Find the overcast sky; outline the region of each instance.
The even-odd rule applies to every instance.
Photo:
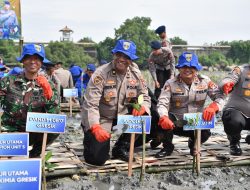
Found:
[[[58,31],[66,25],[74,31],[72,36],[75,42],[84,37],[90,37],[96,42],[103,41],[107,36],[114,38],[114,29],[119,27],[126,19],[137,16],[150,17],[152,20],[150,29],[154,29],[161,25],[165,25],[167,30],[168,37],[178,36],[187,41],[191,45],[201,45],[205,43],[214,43],[217,41],[250,40],[250,0],[21,0],[22,24],[24,40],[30,42],[32,41],[37,42],[43,41],[44,42],[59,40],[61,35]]]

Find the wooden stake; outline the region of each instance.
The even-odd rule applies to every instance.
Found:
[[[145,123],[142,127],[143,130],[142,131],[143,143],[142,148],[143,146],[142,157],[142,164],[141,168],[140,181],[141,182],[143,181],[145,172],[145,159],[146,153],[145,148],[146,144],[145,146],[146,142],[146,138],[145,127]]]
[[[196,161],[196,157],[194,154],[193,159],[193,163],[192,172],[193,174],[196,170],[196,165],[197,159]],[[197,134],[195,129],[194,132],[194,147],[192,148],[196,149],[197,141]]]
[[[70,112],[70,117],[72,117],[72,98],[71,96],[69,100]]]
[[[41,154],[42,162],[42,174],[43,178],[42,189],[44,190],[48,189],[45,187],[47,186],[46,183],[45,167],[45,153],[47,141],[47,133],[44,133],[43,137],[42,150]]]
[[[132,175],[132,166],[133,162],[134,150],[135,137],[135,133],[133,133],[131,134],[130,145],[129,157],[128,168],[128,177],[131,177]]]
[[[196,140],[196,148],[197,152],[196,157],[196,172],[199,177],[200,171],[200,151],[201,137],[201,131],[200,129],[196,129],[197,136],[195,137],[197,137]]]

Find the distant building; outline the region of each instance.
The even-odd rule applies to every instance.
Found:
[[[71,39],[71,35],[73,32],[73,30],[72,30],[66,26],[62,29],[58,31],[61,32],[62,32],[62,38],[61,36],[60,41],[73,41],[72,37]]]

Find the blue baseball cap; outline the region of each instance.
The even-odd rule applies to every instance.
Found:
[[[82,72],[82,70],[80,66],[75,65],[71,67],[70,70],[71,73],[73,77],[76,76],[80,76]]]
[[[183,67],[185,66],[190,67],[192,67],[197,68],[195,69],[199,71],[202,70],[202,66],[201,65],[198,61],[198,57],[193,53],[187,52],[183,52],[179,57],[178,63],[175,67],[178,69]]]
[[[135,60],[139,58],[140,57],[136,56],[136,44],[135,46],[134,42],[121,39],[117,41],[116,45],[112,51],[113,54],[119,52],[123,53],[128,56],[131,60]]]
[[[161,48],[161,43],[159,41],[155,40],[156,41],[152,41],[150,44],[151,48],[155,50],[157,50]]]
[[[23,46],[22,55],[16,59],[17,61],[21,62],[26,55],[32,55],[36,54],[42,58],[43,63],[48,63],[52,62],[48,60],[45,56],[45,50],[43,46],[42,45],[34,44],[27,44]]]
[[[88,64],[87,67],[88,72],[89,71],[93,71],[93,73],[96,69],[95,65],[93,64]]]
[[[9,71],[8,75],[16,75],[20,74],[23,70],[23,69],[19,67],[15,67]]]
[[[155,31],[155,33],[160,35],[161,33],[166,32],[166,28],[163,24],[162,26],[159,26]]]

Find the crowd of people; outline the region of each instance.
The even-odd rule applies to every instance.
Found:
[[[81,122],[84,138],[83,142],[84,148],[83,154],[86,162],[95,165],[103,165],[110,157],[110,148],[112,148],[112,157],[126,161],[129,160],[130,134],[121,134],[114,146],[110,147],[110,140],[113,126],[117,125],[117,116],[126,114],[135,116],[152,115],[151,132],[147,136],[147,141],[153,150],[162,143],[163,147],[154,157],[161,158],[171,155],[174,150],[174,145],[172,141],[175,135],[188,137],[188,145],[191,155],[198,154],[194,147],[194,131],[184,131],[182,126],[176,126],[176,120],[183,120],[184,113],[193,113],[202,112],[202,118],[206,121],[211,121],[218,111],[222,111],[222,119],[230,146],[230,154],[239,156],[243,153],[240,147],[241,130],[250,130],[250,113],[249,109],[250,97],[250,64],[236,67],[233,71],[218,84],[214,83],[210,78],[199,73],[203,66],[199,63],[197,55],[191,52],[184,52],[180,55],[176,64],[171,45],[167,39],[165,26],[160,26],[155,31],[162,40],[149,43],[152,49],[148,59],[149,70],[155,83],[155,93],[150,90],[136,62],[139,57],[136,54],[136,43],[123,39],[118,40],[112,51],[113,58],[111,62],[102,61],[99,67],[92,63],[87,64],[86,70],[73,63],[68,70],[64,68],[62,62],[51,62],[46,57],[43,45],[28,44],[23,47],[22,55],[17,60],[23,64],[23,68],[12,68],[0,81],[0,103],[4,112],[2,118],[2,129],[6,132],[24,132],[27,112],[59,113],[60,102],[64,101],[61,91],[66,88],[78,88],[78,99],[82,107]],[[29,143],[34,146],[30,153],[30,157],[37,157],[41,151],[41,135],[31,133]],[[210,130],[201,130],[201,143],[206,142],[211,135]],[[139,109],[132,108],[130,103],[135,103],[139,95],[143,95],[143,102]],[[135,140],[135,146],[142,146],[141,135],[137,134]],[[47,144],[51,143],[58,136],[50,133]],[[213,101],[208,106],[204,105],[208,97]],[[2,62],[0,66],[1,73],[7,69]],[[245,140],[250,143],[250,135]],[[225,103],[226,96],[230,99]]]

